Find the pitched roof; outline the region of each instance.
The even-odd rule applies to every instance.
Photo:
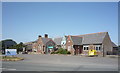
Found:
[[[98,32],[100,33],[95,33],[82,35],[79,36],[84,38],[83,39],[82,43],[85,44],[101,44],[103,41],[107,33],[108,32]]]
[[[45,44],[50,40],[53,40],[50,38],[41,38],[44,45]]]
[[[25,45],[30,44],[37,43],[37,39],[36,41],[33,41],[24,43]]]
[[[118,47],[113,41],[112,44],[113,47]]]
[[[42,37],[41,39],[42,39],[43,44],[45,44],[49,41],[53,39],[49,38],[46,38]],[[36,41],[32,41],[30,42],[24,43],[25,45],[30,44],[37,43],[38,40],[34,40]]]
[[[75,36],[82,37],[82,45],[83,44],[101,44],[103,41],[105,37],[108,32],[97,32],[99,33],[94,33],[81,35],[77,35]],[[78,38],[79,41],[80,39],[79,43],[81,40],[81,39]]]
[[[58,37],[60,38],[54,38],[54,42],[58,45],[61,45],[62,37]]]
[[[82,37],[72,36],[71,37],[71,38],[73,42],[74,45],[82,45]]]

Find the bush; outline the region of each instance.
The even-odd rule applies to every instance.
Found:
[[[71,54],[70,51],[67,51],[67,54]]]
[[[72,54],[70,52],[62,48],[58,49],[57,51],[50,53],[53,54]]]
[[[65,49],[61,48],[59,49],[58,50],[59,54],[67,54],[67,51]]]
[[[51,54],[55,54],[55,52],[51,52]]]

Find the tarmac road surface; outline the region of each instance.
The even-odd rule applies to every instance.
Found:
[[[56,55],[37,55],[33,54],[35,55],[31,54],[21,54],[16,56],[25,58],[25,60],[21,61],[12,61],[14,62],[7,61],[3,61],[2,64],[2,68],[0,68],[4,71],[118,71],[118,58],[101,57],[88,57],[72,56]]]

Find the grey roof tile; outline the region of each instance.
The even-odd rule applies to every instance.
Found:
[[[73,42],[74,45],[82,45],[82,37],[72,36],[71,37],[71,38]]]
[[[78,35],[81,37],[83,37],[83,41],[81,42],[84,44],[101,44],[102,43],[104,39],[106,34],[108,33],[106,32],[98,32],[100,33],[95,33],[82,35]]]
[[[62,37],[58,37],[60,38],[54,38],[54,42],[58,45],[61,45]]]
[[[113,41],[112,44],[113,47],[118,47]]]
[[[44,44],[46,44],[49,40],[53,40],[50,38],[42,38],[43,45]]]
[[[81,35],[75,35],[81,37],[82,37],[82,45],[83,44],[101,44],[103,41],[105,37],[108,32],[97,32],[99,33],[94,33]],[[78,37],[78,39],[80,43],[81,39],[80,39]],[[75,43],[76,40],[74,42],[76,45],[77,43]],[[66,37],[68,37],[67,35]],[[75,40],[76,39],[77,39],[76,37]],[[78,42],[78,41],[77,40],[77,42]]]

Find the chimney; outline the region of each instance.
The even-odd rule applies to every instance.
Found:
[[[48,38],[48,34],[45,34],[44,37],[47,38]]]
[[[38,37],[38,39],[42,37],[40,34]]]

